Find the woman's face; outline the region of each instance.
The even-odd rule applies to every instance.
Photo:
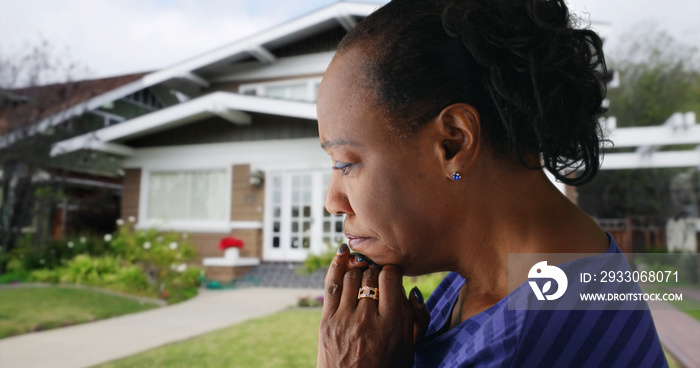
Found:
[[[452,184],[440,164],[441,144],[432,124],[426,125],[414,139],[399,139],[377,106],[371,93],[361,83],[363,51],[354,47],[337,56],[326,71],[318,95],[317,109],[321,144],[332,160],[333,172],[326,199],[326,207],[329,212],[346,215],[345,230],[351,248],[366,255],[377,264],[394,264],[400,266],[406,274],[418,274],[446,268],[444,248],[451,220],[458,209],[445,188]]]

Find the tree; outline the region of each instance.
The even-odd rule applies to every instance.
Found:
[[[608,96],[611,102],[609,115],[617,117],[618,127],[659,125],[676,111],[691,111],[700,112],[700,53],[697,49],[676,40],[653,24],[642,23],[620,37],[620,46],[607,58],[610,68],[619,72],[620,80],[620,87],[608,90]]]
[[[2,179],[0,185],[0,274],[4,271],[6,255],[12,250],[21,231],[35,216],[35,212],[52,207],[40,206],[56,199],[61,194],[61,183],[51,181],[50,171],[62,170],[50,157],[49,152],[53,143],[84,131],[77,122],[76,117],[61,116],[62,112],[78,103],[83,98],[92,94],[86,83],[72,82],[73,76],[85,74],[85,68],[74,62],[70,62],[64,53],[59,53],[43,40],[24,54],[13,57],[0,56],[0,175]],[[39,228],[49,225],[41,222]],[[51,117],[54,124],[46,120]]]
[[[700,117],[700,54],[698,50],[674,39],[654,25],[641,24],[621,37],[620,46],[608,56],[609,67],[619,73],[621,86],[608,90],[610,105],[609,115],[616,117],[619,127],[660,125],[675,112],[693,111]],[[680,174],[685,182],[684,189],[690,183],[694,194],[683,198],[692,198],[696,210],[700,178],[696,168],[684,169],[657,169],[601,171],[596,179],[579,190],[579,204],[592,215],[601,218],[620,218],[628,216],[652,216],[662,222],[685,211],[672,194],[671,184],[677,182]],[[614,149],[613,152],[624,152],[626,149]]]

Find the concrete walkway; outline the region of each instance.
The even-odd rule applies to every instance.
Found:
[[[660,301],[650,301],[649,304],[654,322],[662,344],[668,352],[676,358],[680,364],[687,368],[696,367],[700,367],[700,322],[694,319],[684,312],[675,309],[667,303]]]
[[[41,332],[32,333],[0,340],[0,368],[70,368],[89,367],[109,361],[125,357],[166,344],[183,340],[253,318],[260,317],[277,312],[296,304],[298,297],[322,295],[323,290],[301,289],[276,289],[253,288],[247,289],[213,291],[202,289],[197,297],[188,301],[175,305],[90,323]]]

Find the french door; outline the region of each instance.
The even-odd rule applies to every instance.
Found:
[[[309,253],[318,254],[335,247],[344,240],[343,231],[343,216],[332,215],[325,210],[324,204],[326,192],[331,174],[327,169],[316,171],[278,171],[268,172],[266,176],[266,204],[264,234],[264,260],[271,261],[303,261]]]

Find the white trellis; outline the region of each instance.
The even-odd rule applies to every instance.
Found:
[[[680,167],[695,167],[700,168],[700,125],[696,124],[696,116],[694,112],[675,113],[668,118],[665,123],[659,126],[643,127],[616,128],[616,118],[608,118],[605,125],[606,135],[614,144],[616,148],[625,147],[637,147],[634,153],[612,153],[605,155],[601,166],[601,170]],[[685,150],[659,151],[660,147],[673,145],[696,145],[695,149]]]
[[[700,168],[700,126],[696,121],[695,112],[677,113],[672,114],[661,126],[617,128],[616,119],[612,117],[607,119],[603,122],[606,137],[613,142],[615,148],[630,147],[636,147],[635,152],[625,153],[605,153],[600,170],[638,169],[655,168],[690,167]],[[674,145],[696,145],[694,149],[682,150],[658,151],[661,147]],[[553,176],[547,172],[548,175],[561,191],[565,193],[565,184],[555,181]]]

